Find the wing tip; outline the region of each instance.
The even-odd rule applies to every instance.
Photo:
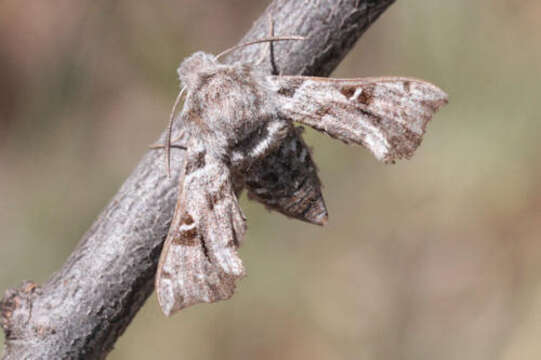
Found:
[[[241,279],[246,276],[243,266],[237,274],[228,274],[222,271],[212,272],[207,275],[206,280],[203,286],[198,288],[194,283],[193,286],[184,284],[189,290],[181,296],[174,294],[172,289],[167,286],[167,283],[156,283],[156,292],[158,303],[162,312],[166,317],[170,317],[185,308],[202,303],[213,303],[224,300],[230,299],[235,293],[237,285],[236,281]]]
[[[179,304],[177,304],[173,301],[165,301],[167,300],[163,298],[163,295],[159,288],[156,288],[156,293],[159,306],[162,312],[166,317],[170,317],[175,313],[182,309],[181,307],[175,306]]]

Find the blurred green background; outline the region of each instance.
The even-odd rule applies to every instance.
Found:
[[[436,83],[450,94],[450,104],[437,114],[415,158],[388,167],[376,162],[366,150],[345,145],[309,130],[306,136],[319,166],[330,217],[328,226],[322,228],[287,219],[242,198],[250,229],[241,253],[248,272],[231,301],[192,307],[169,319],[162,315],[153,295],[114,348],[109,359],[493,359],[532,359],[541,357],[541,167],[539,98],[541,91],[541,2],[532,0],[398,0],[364,35],[333,76],[340,77],[387,75],[415,76]],[[215,53],[235,44],[267,5],[267,1],[127,1],[9,0],[0,2],[0,291],[19,285],[24,278],[42,282],[59,269],[80,238],[164,127],[178,87],[175,69],[181,59],[200,48]]]

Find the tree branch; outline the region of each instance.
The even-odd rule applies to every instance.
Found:
[[[172,216],[176,200],[179,169],[182,159],[182,152],[173,150],[172,177],[168,178],[163,168],[163,152],[150,150],[143,158],[112,200],[81,240],[62,268],[41,286],[26,281],[21,288],[8,290],[0,304],[1,324],[6,336],[4,359],[100,359],[104,358],[153,290],[155,272],[159,256]],[[306,41],[286,41],[274,44],[274,62],[281,74],[328,75],[336,66],[366,29],[394,0],[319,1],[315,0],[276,0],[270,5],[241,42],[268,37],[269,14],[275,25],[274,33],[278,35],[301,35],[307,37]],[[242,48],[227,58],[225,62],[241,61],[255,63],[261,56],[261,45]],[[271,61],[261,64],[269,73],[272,68]]]

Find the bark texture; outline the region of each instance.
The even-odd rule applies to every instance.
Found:
[[[142,159],[111,201],[84,236],[61,269],[42,285],[27,281],[20,288],[8,290],[0,303],[0,322],[6,337],[3,359],[104,359],[108,353],[153,290],[155,272],[160,252],[170,224],[176,202],[178,174],[183,154],[179,151],[173,151],[172,176],[168,178],[163,168],[163,152],[149,151]],[[308,0],[276,0],[266,9],[241,42],[267,37],[269,33],[269,14],[275,24],[274,31],[276,35],[292,34],[306,36],[306,41],[284,41],[273,45],[274,63],[270,62],[270,56],[260,64],[270,72],[274,70],[282,74],[327,75],[332,71],[368,27],[395,0],[340,0],[330,1]],[[224,62],[241,61],[255,63],[261,59],[261,45],[243,48],[226,58]]]

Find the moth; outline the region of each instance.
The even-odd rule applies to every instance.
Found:
[[[364,146],[379,160],[388,163],[404,158],[410,158],[420,144],[427,125],[434,113],[447,102],[447,95],[436,86],[422,80],[398,77],[335,79],[315,77],[269,75],[249,65],[241,63],[230,65],[221,64],[217,56],[198,51],[180,63],[178,70],[179,78],[184,87],[176,101],[185,93],[186,97],[180,115],[183,125],[182,144],[171,145],[169,135],[165,147],[175,146],[187,150],[180,179],[178,200],[170,228],[160,257],[156,279],[158,300],[163,312],[168,316],[188,306],[203,302],[212,303],[233,296],[236,281],[246,274],[237,252],[246,232],[246,219],[238,203],[239,183],[248,186],[250,196],[289,216],[321,224],[326,221],[326,209],[322,201],[315,167],[294,123],[307,125],[346,143]],[[266,41],[291,40],[292,38],[269,38],[244,45]]]

